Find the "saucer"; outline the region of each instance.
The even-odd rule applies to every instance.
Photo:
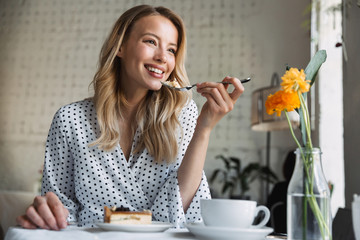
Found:
[[[133,224],[135,225],[130,224],[126,224],[120,225],[121,224],[101,223],[96,223],[97,226],[105,230],[110,231],[115,231],[136,232],[162,232],[172,227],[174,227],[172,224],[163,222],[154,222],[154,221],[150,224],[143,224],[145,225],[139,224]]]
[[[266,227],[255,229],[257,228],[248,228],[244,229],[236,228],[218,227],[212,226],[206,226],[202,223],[186,223],[185,225],[191,233],[195,235],[197,238],[207,240],[220,240],[218,239],[227,240],[236,240],[240,239],[253,240],[264,240],[267,235],[274,231],[272,228]]]

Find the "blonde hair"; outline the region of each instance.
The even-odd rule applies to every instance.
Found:
[[[102,149],[109,151],[119,144],[121,131],[119,128],[119,121],[122,117],[122,108],[127,104],[120,86],[121,64],[119,57],[117,55],[121,45],[126,41],[131,32],[133,26],[140,18],[148,16],[160,15],[169,19],[174,25],[178,32],[178,47],[175,58],[175,67],[169,78],[171,80],[176,79],[181,86],[189,85],[189,80],[185,68],[186,40],[185,28],[182,19],[176,14],[167,8],[161,7],[154,7],[146,5],[141,5],[132,8],[123,13],[115,24],[109,36],[103,45],[100,56],[98,69],[92,82],[95,91],[93,99],[97,114],[97,118],[100,128],[100,136],[90,145],[97,145]],[[191,92],[181,92],[170,90],[167,88],[163,87],[158,91],[153,91],[149,90],[147,95],[140,103],[136,115],[136,122],[137,126],[140,130],[141,136],[134,152],[138,152],[146,148],[150,154],[154,156],[156,162],[173,162],[176,158],[178,151],[177,139],[182,132],[180,126],[178,118],[182,108],[188,103],[191,98]]]

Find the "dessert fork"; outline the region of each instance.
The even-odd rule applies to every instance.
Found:
[[[197,83],[195,84],[189,85],[191,86],[179,87],[174,87],[169,85],[164,82],[161,82],[161,84],[171,89],[173,89],[179,91],[186,91],[191,89],[197,85]],[[249,76],[248,78],[240,80],[242,82],[240,83],[245,83],[251,80],[251,79]],[[230,82],[218,82],[216,83],[229,84],[233,84]]]

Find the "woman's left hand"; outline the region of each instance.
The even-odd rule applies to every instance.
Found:
[[[197,92],[198,92],[208,100],[203,106],[200,114],[198,118],[197,128],[206,129],[211,131],[220,120],[224,116],[234,108],[234,104],[244,91],[244,88],[239,79],[231,77],[225,77],[223,82],[230,82],[234,85],[234,90],[230,94],[227,90],[230,84],[225,84],[213,82],[204,82],[197,85]]]

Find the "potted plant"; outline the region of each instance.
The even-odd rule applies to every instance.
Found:
[[[219,168],[214,170],[210,178],[210,183],[213,183],[217,178],[222,184],[222,194],[224,194],[229,190],[230,198],[243,199],[250,199],[250,197],[246,195],[247,191],[250,189],[250,185],[254,180],[259,179],[275,183],[278,179],[275,173],[269,168],[265,166],[262,166],[258,163],[249,163],[247,166],[243,167],[239,158],[235,157],[226,157],[222,155],[219,155],[214,158],[223,160],[225,168]],[[237,191],[241,194],[235,195]]]

